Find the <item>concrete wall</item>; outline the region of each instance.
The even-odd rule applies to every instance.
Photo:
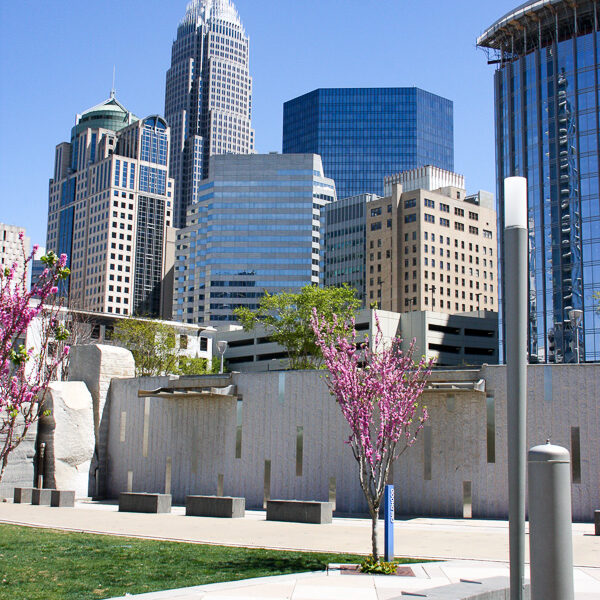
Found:
[[[358,483],[357,468],[350,449],[344,442],[350,432],[333,398],[329,394],[321,372],[314,371],[231,374],[239,397],[186,398],[138,397],[138,391],[173,386],[173,379],[158,378],[114,380],[109,395],[106,492],[111,498],[126,490],[156,492],[172,491],[175,502],[182,503],[186,494],[216,494],[221,474],[224,495],[246,496],[248,508],[261,507],[264,499],[266,461],[270,461],[270,498],[328,500],[331,478],[335,478],[337,513],[366,513],[366,506]],[[506,383],[504,366],[484,367],[477,371],[437,371],[431,379],[437,389],[426,394],[425,400],[431,416],[417,443],[398,460],[393,473],[398,514],[453,516],[463,517],[465,493],[471,490],[473,517],[507,517]],[[600,365],[534,366],[529,366],[528,446],[534,446],[550,437],[553,443],[570,448],[580,438],[579,482],[573,482],[573,513],[576,520],[591,520],[600,503],[600,403]],[[476,391],[473,384],[483,377],[487,391]],[[240,456],[236,459],[236,437],[241,423]],[[301,461],[298,453],[299,437],[303,449]],[[188,389],[199,389],[197,382]]]
[[[38,426],[37,422],[32,424],[25,438],[17,448],[9,455],[7,467],[0,485],[0,498],[13,496],[13,491],[14,487],[31,487],[34,483],[34,460],[36,453],[36,449],[35,445]],[[0,445],[4,443],[4,436],[0,435]]]
[[[95,449],[89,473],[89,496],[104,495],[102,485],[105,480],[105,457],[107,453],[107,428],[109,419],[106,404],[111,385],[121,377],[132,377],[135,372],[135,363],[131,352],[123,348],[103,345],[87,345],[72,347],[70,359],[69,382],[75,382],[80,381],[85,383],[91,395],[93,404],[93,429]]]

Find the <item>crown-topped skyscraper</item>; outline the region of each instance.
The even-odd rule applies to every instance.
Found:
[[[251,108],[252,80],[249,74],[249,41],[234,4],[229,0],[192,0],[187,6],[186,13],[178,27],[176,39],[173,43],[171,65],[166,77],[165,117],[171,128],[171,176],[175,181],[174,227],[185,227],[186,210],[197,198],[200,181],[208,176],[209,157],[217,153],[249,154],[254,152],[254,132],[251,126]]]

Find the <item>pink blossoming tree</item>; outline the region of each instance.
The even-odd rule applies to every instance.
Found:
[[[424,389],[432,364],[423,358],[418,362],[413,362],[414,340],[407,352],[401,353],[399,338],[384,346],[379,320],[375,312],[377,330],[372,348],[368,339],[362,343],[357,343],[354,322],[340,325],[344,335],[335,334],[341,329],[335,317],[331,326],[314,310],[312,320],[312,327],[324,358],[324,364],[328,370],[327,381],[331,393],[336,399],[350,427],[351,433],[347,441],[359,466],[360,484],[367,501],[372,521],[372,552],[374,560],[378,561],[377,534],[377,523],[380,506],[392,463],[409,447],[413,445],[428,416],[426,408],[420,407],[418,401]]]
[[[54,349],[56,342],[64,341],[68,336],[68,332],[61,324],[58,314],[60,308],[56,295],[58,291],[57,284],[71,273],[66,266],[66,255],[57,256],[51,251],[41,258],[46,267],[38,280],[33,282],[29,290],[27,284],[28,274],[37,246],[28,257],[23,246],[23,235],[20,233],[24,267],[19,271],[16,263],[11,267],[0,271],[0,483],[4,475],[10,454],[24,439],[30,427],[43,414],[43,404],[49,383],[55,378],[57,370],[68,353],[68,346],[57,353]],[[32,322],[38,318],[36,349],[25,347],[26,336]]]

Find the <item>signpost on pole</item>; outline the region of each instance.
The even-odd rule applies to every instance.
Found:
[[[384,493],[384,520],[385,524],[384,559],[386,562],[390,562],[394,560],[394,489],[394,485],[386,485]]]

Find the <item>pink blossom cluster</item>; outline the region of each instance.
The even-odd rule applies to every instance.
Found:
[[[55,297],[58,291],[57,283],[68,276],[69,271],[66,267],[67,258],[64,254],[59,257],[49,252],[43,259],[47,267],[28,290],[27,276],[30,265],[38,248],[34,246],[32,253],[27,257],[22,243],[24,269],[19,276],[17,263],[0,273],[0,482],[4,473],[9,453],[21,442],[30,426],[40,415],[44,395],[49,383],[68,352],[68,347],[58,356],[51,356],[49,352],[50,335],[43,336],[39,349],[24,348],[28,328],[36,317],[47,318],[49,323],[56,322],[58,307]],[[49,335],[53,328],[46,328]],[[20,238],[23,243],[23,233]]]
[[[396,339],[384,347],[382,334],[378,318],[375,312],[377,334],[372,348],[368,339],[357,344],[354,323],[341,324],[345,335],[334,335],[335,328],[339,325],[335,316],[331,327],[314,312],[312,318],[312,325],[318,345],[323,353],[325,365],[329,371],[327,379],[330,390],[338,402],[351,430],[348,442],[365,457],[373,468],[403,439],[407,447],[415,442],[416,436],[428,417],[427,409],[418,403],[431,369],[431,364],[422,357],[417,363],[413,361],[414,339],[407,353],[400,350],[400,340]]]

